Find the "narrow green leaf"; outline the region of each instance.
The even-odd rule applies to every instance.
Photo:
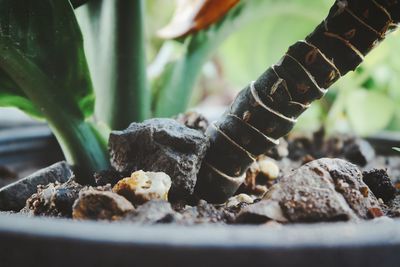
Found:
[[[243,14],[244,10],[248,10],[246,4],[255,2],[260,3],[258,0],[253,2],[247,1],[243,1],[238,4],[232,9],[218,22],[207,29],[199,32],[186,38],[184,42],[185,52],[183,56],[171,63],[159,79],[163,81],[162,87],[155,89],[157,98],[153,101],[154,105],[154,112],[156,117],[169,117],[185,111],[191,97],[193,88],[197,80],[203,65],[206,61],[213,53],[218,46],[230,33],[236,29],[233,25],[238,25],[241,21],[232,22],[238,18],[244,18]],[[158,81],[156,84],[161,85]]]
[[[112,0],[92,1],[76,11],[77,16],[85,38],[85,45],[96,91],[97,100],[96,105],[96,115],[101,121],[105,121],[112,129],[121,129],[127,127],[132,121],[142,121],[150,116],[150,92],[148,86],[146,70],[145,40],[143,23],[144,9],[142,0],[128,1]]]
[[[294,7],[302,6],[295,3],[299,1],[288,1],[293,3],[288,6],[287,2],[268,0],[249,0],[247,1],[241,1],[233,8],[219,21],[210,27],[191,36],[184,40],[184,45],[185,53],[179,58],[171,63],[159,79],[165,83],[162,86],[154,89],[156,98],[153,101],[153,107],[156,116],[167,117],[172,116],[185,110],[191,98],[193,88],[199,76],[203,65],[216,50],[225,39],[240,28],[257,19],[273,16],[277,13],[290,8],[289,12],[294,12]],[[245,57],[258,59],[261,56],[251,49],[245,53],[241,51]],[[254,36],[254,38],[243,40],[253,47],[259,42],[260,36]],[[307,11],[308,16],[313,16],[316,14],[304,8],[303,11]],[[161,82],[154,82],[155,86],[160,86]],[[260,35],[265,33],[257,28]],[[261,73],[253,73],[254,77]],[[242,68],[252,68],[247,65]]]

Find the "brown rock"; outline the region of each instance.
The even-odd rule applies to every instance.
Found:
[[[71,179],[65,183],[61,184],[57,182],[55,183],[51,183],[47,185],[39,186],[37,192],[30,197],[27,201],[23,212],[30,215],[66,217],[72,217],[72,208],[74,201],[79,197],[79,191],[84,187],[77,183],[72,179]]]
[[[127,200],[123,197],[115,193],[108,191],[101,191],[91,187],[82,190],[79,194],[79,198],[75,202],[73,206],[73,212],[72,214],[74,219],[80,219],[103,220],[118,220],[120,219],[129,212],[134,210],[133,205]]]
[[[326,158],[313,161],[301,167],[289,175],[284,177],[268,191],[264,198],[259,202],[244,208],[239,215],[240,221],[253,220],[256,218],[260,221],[270,219],[282,222],[286,220],[293,222],[311,222],[332,221],[355,220],[359,218],[365,219],[373,217],[382,212],[379,203],[363,182],[361,171],[354,165],[341,159],[328,159]]]

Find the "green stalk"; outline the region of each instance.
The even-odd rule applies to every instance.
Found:
[[[93,172],[107,168],[109,164],[107,156],[105,143],[101,138],[97,131],[84,121],[83,115],[79,108],[67,94],[63,94],[56,90],[57,85],[51,80],[32,62],[13,46],[12,42],[4,38],[0,38],[0,68],[4,70],[17,84],[45,116],[48,122],[61,146],[68,163],[74,166],[77,177],[79,182],[87,184],[93,184]]]
[[[96,115],[102,121],[106,122],[111,129],[124,129],[132,122],[147,119],[150,115],[150,93],[147,80],[144,23],[144,5],[143,0],[104,0],[102,1],[92,1],[77,11],[77,15],[85,41],[85,49],[96,94]]]
[[[220,42],[219,40],[209,41],[208,38],[204,32],[201,32],[185,41],[186,51],[185,56],[184,56],[174,63],[171,69],[166,71],[166,81],[156,98],[155,109],[155,117],[170,117],[186,110],[192,94],[193,88],[200,74],[202,67],[214,50],[214,49]]]
[[[146,67],[145,42],[144,25],[144,7],[143,0],[135,0],[123,1],[115,0],[116,13],[115,48],[116,60],[114,68],[116,78],[115,83],[116,90],[110,91],[112,101],[111,105],[113,110],[110,122],[112,129],[121,129],[126,128],[132,121],[141,121],[148,118],[150,114],[150,95],[147,78]]]

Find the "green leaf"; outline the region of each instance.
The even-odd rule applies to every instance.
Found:
[[[395,105],[389,97],[381,93],[373,91],[368,91],[360,89],[355,89],[346,94],[346,113],[353,129],[356,133],[362,136],[366,136],[377,132],[384,129],[388,125],[395,113]]]
[[[250,13],[252,13],[254,6],[260,6],[262,0],[255,0],[251,1],[242,1],[233,8],[218,22],[208,28],[193,35],[187,37],[184,42],[184,49],[185,53],[179,58],[169,64],[159,79],[165,82],[162,87],[157,90],[156,94],[157,98],[153,102],[155,115],[161,117],[169,117],[185,111],[191,97],[193,88],[199,76],[202,67],[206,60],[211,56],[226,37],[233,32],[240,23],[244,23]]]
[[[0,69],[0,106],[5,107],[16,107],[28,114],[35,117],[41,118],[43,115],[26,96],[23,92],[7,74]]]
[[[303,4],[309,0],[303,0],[301,4],[294,0],[288,2],[294,2],[288,5],[286,1],[264,0],[248,0],[246,1],[241,1],[233,8],[219,21],[206,29],[186,38],[183,44],[185,52],[182,56],[171,63],[159,79],[165,82],[163,86],[157,90],[156,94],[157,98],[153,101],[156,116],[168,117],[176,114],[185,111],[191,98],[194,86],[200,74],[203,64],[208,60],[227,37],[236,32],[250,22],[258,21],[262,18],[282,14],[287,15],[295,12],[302,13],[302,19],[306,16],[315,18],[315,12],[310,12],[311,8]],[[258,60],[264,56],[254,51],[254,46],[263,47],[264,43],[260,45],[260,40],[265,33],[265,24],[260,25],[252,25],[254,35],[250,38],[242,38],[241,42],[246,43],[247,50],[242,46],[236,47],[234,51],[238,57],[246,58],[246,64],[240,65],[239,69],[249,74],[247,70],[250,69],[254,80],[263,71],[254,71],[254,62],[262,62],[263,69],[267,66],[265,60]],[[280,42],[276,42],[271,38],[269,41],[281,46]],[[324,14],[319,14],[318,18],[322,19]],[[315,4],[320,5],[317,0],[314,0]],[[229,65],[233,58],[229,58]],[[324,7],[329,7],[324,3]],[[288,32],[284,32],[285,36]],[[157,82],[153,84],[161,84]]]
[[[263,73],[268,66],[275,64],[286,51],[288,47],[297,41],[305,38],[324,18],[332,2],[317,0],[292,0],[278,1],[264,0],[265,4],[259,7],[255,12],[263,13],[262,17],[255,17],[250,23],[233,33],[221,46],[219,50],[219,54],[227,80],[235,86],[240,87],[252,80],[255,80],[259,74]]]
[[[39,68],[55,86],[54,90],[48,94],[60,94],[78,105],[82,112],[87,116],[92,114],[94,107],[94,100],[89,72],[87,66],[83,49],[81,34],[75,18],[73,12],[64,12],[67,10],[72,10],[69,1],[64,0],[60,1],[50,0],[39,1],[29,0],[0,0],[0,36],[2,43],[6,42]],[[2,94],[12,95],[27,98],[23,88],[16,86],[19,82],[14,78],[14,85],[10,79],[4,78],[11,75],[2,73],[0,76],[0,91]]]
[[[150,116],[150,92],[147,81],[144,27],[143,23],[144,13],[143,0],[102,0],[91,2],[75,11],[84,36],[89,65],[92,75],[97,97],[96,106],[96,117],[105,122],[113,129],[125,129],[132,121],[142,121]]]
[[[396,147],[393,147],[393,151],[394,150],[398,152],[400,152],[400,148]]]
[[[70,3],[66,0],[0,0],[0,69],[2,73],[0,83],[0,95],[4,97],[1,101],[10,103],[17,102],[18,107],[28,107],[35,106],[46,119],[56,136],[69,163],[74,165],[81,182],[92,183],[93,171],[109,167],[104,143],[97,131],[85,121],[85,117],[93,113],[94,101],[91,82],[83,49],[82,37]]]

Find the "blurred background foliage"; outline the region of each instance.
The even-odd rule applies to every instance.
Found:
[[[242,88],[255,79],[270,66],[276,63],[285,52],[289,46],[298,40],[303,39],[323,20],[334,0],[243,0],[219,22],[207,29],[187,37],[174,40],[165,40],[157,36],[157,32],[169,23],[175,10],[175,0],[145,0],[146,48],[147,71],[151,87],[153,116],[170,116],[186,108],[186,99],[190,99],[189,108],[197,109],[212,119],[217,119]],[[368,55],[364,63],[354,72],[349,74],[334,84],[325,97],[313,103],[310,109],[301,116],[295,130],[300,131],[314,131],[323,126],[329,134],[338,132],[351,133],[366,136],[385,130],[400,131],[400,50],[400,31],[388,36],[386,40]],[[78,8],[76,12],[85,40],[86,56],[90,59],[104,57],[104,50],[98,49],[112,33],[112,29],[107,28],[99,40],[91,39],[87,34],[89,22],[82,15],[84,8]],[[98,64],[102,71],[99,76],[109,77],[105,73],[111,64]],[[9,113],[2,109],[0,113],[7,119]],[[97,101],[98,109],[103,109],[103,102]],[[91,71],[92,79],[96,82],[97,76]],[[111,23],[105,21],[104,26]],[[95,36],[101,33],[94,32]]]
[[[227,105],[232,101],[236,93],[251,81],[255,79],[269,66],[276,63],[290,45],[310,33],[326,15],[333,1],[329,0],[262,0],[262,4],[258,4],[249,14],[243,25],[232,24],[233,32],[220,46],[207,63],[202,67],[201,76],[191,97],[190,107],[202,107],[202,111],[209,111],[218,112],[224,108],[215,109],[215,107]],[[303,131],[317,130],[323,125],[328,133],[343,132],[349,132],[364,136],[370,135],[383,130],[400,131],[400,57],[400,36],[398,32],[391,35],[367,57],[364,63],[353,73],[349,74],[334,85],[324,98],[314,103],[310,109],[300,117],[296,130]],[[170,60],[180,53],[184,46],[184,42],[174,41],[165,42],[156,35],[157,30],[167,24],[172,15],[174,8],[170,1],[160,0],[147,0],[147,27],[149,71],[150,78],[155,81]],[[256,0],[241,0],[245,1],[258,1]]]

